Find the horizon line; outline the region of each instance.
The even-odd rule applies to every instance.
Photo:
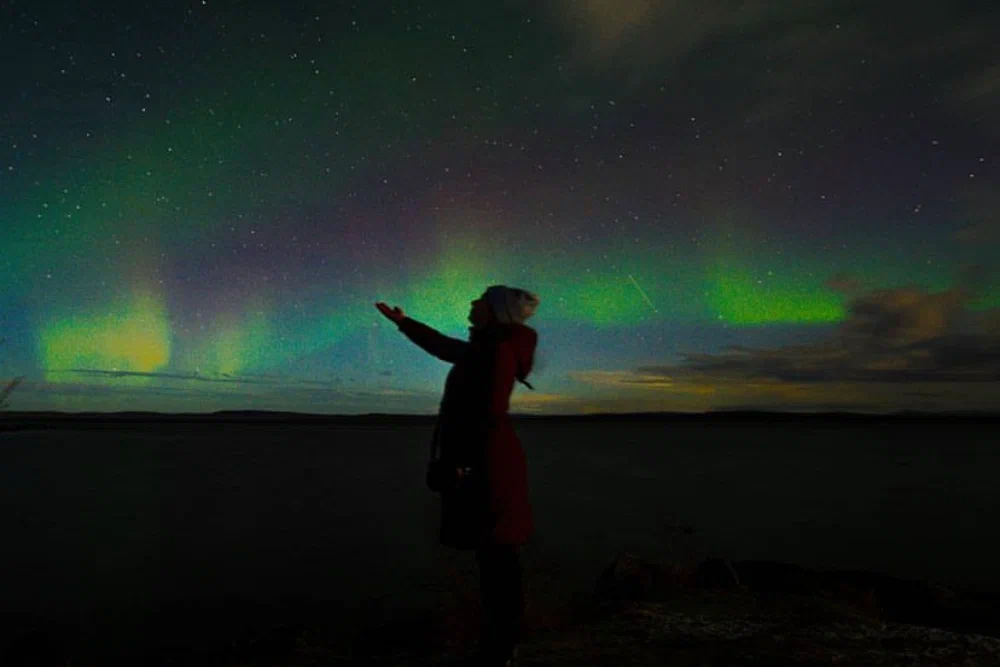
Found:
[[[513,412],[507,413],[507,417],[534,419],[610,418],[695,417],[729,416],[820,417],[951,417],[955,416],[1000,417],[1000,410],[926,410],[904,409],[889,411],[829,410],[778,410],[771,408],[741,408],[724,408],[699,411],[582,412],[578,413],[535,413]],[[437,419],[440,413],[402,413],[380,412],[352,413],[323,413],[251,409],[231,409],[201,412],[126,411],[79,411],[75,412],[54,410],[17,411],[5,410],[0,412],[0,421],[38,417],[134,418],[138,417],[167,418],[188,418],[205,419],[241,416],[246,417],[270,417],[288,419],[359,419],[388,418]]]

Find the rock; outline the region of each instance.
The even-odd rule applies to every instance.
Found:
[[[944,606],[949,599],[954,599],[954,595],[944,587],[924,581],[908,580],[884,574],[859,571],[826,571],[824,576],[830,584],[873,590],[887,613],[895,617],[900,617],[900,622],[910,622],[906,617],[913,618]]]
[[[711,588],[734,589],[742,588],[739,575],[728,560],[717,558],[707,558],[698,564],[695,574],[695,582],[698,588],[705,589]]]
[[[768,561],[740,561],[733,564],[742,581],[754,593],[777,593],[820,598],[838,602],[866,615],[893,622],[1000,636],[1000,614],[990,612],[987,605],[962,595],[947,587],[925,580],[909,580],[885,574],[854,570],[812,570],[793,564]]]
[[[748,560],[735,562],[732,566],[736,571],[741,581],[753,591],[758,592],[790,593],[800,595],[816,595],[822,590],[822,578],[815,572],[794,564],[772,561]]]
[[[831,613],[847,613],[877,621],[901,623],[995,636],[1000,636],[1000,613],[996,608],[997,599],[981,596],[978,600],[929,581],[908,580],[886,574],[847,570],[814,570],[793,564],[774,561],[730,561],[719,558],[707,558],[695,566],[645,561],[628,552],[623,552],[605,569],[597,583],[596,590],[598,600],[665,602],[694,591],[748,593],[754,596],[794,596],[827,605]]]
[[[883,619],[884,614],[875,590],[860,581],[853,581],[848,578],[831,577],[829,573],[814,571],[795,564],[771,561],[739,561],[733,565],[743,581],[753,593],[782,594],[821,598],[838,602],[869,617]]]
[[[613,600],[637,600],[662,601],[670,599],[680,591],[692,589],[694,585],[694,571],[690,566],[674,563],[658,564],[643,560],[627,552],[622,552],[602,573],[594,590],[598,599]]]

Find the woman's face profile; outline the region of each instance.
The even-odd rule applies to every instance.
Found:
[[[471,309],[468,319],[472,322],[474,326],[483,326],[489,323],[490,315],[489,307],[483,294],[477,299],[471,302]]]

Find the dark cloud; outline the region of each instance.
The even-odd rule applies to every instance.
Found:
[[[1000,111],[1000,63],[994,63],[990,65],[977,68],[956,83],[955,97],[960,103],[964,103],[990,117],[995,117]],[[1000,136],[1000,129],[996,122],[986,124],[986,128],[995,135]],[[1000,36],[995,34],[994,43]]]
[[[870,411],[872,406],[864,402],[821,402],[802,407],[798,411],[813,413],[820,412],[838,412],[861,413]],[[729,404],[713,409],[712,412],[749,412],[770,411],[773,407],[756,403],[746,404]]]
[[[956,231],[954,235],[955,240],[965,243],[974,244],[995,244],[1000,242],[1000,222],[981,222],[964,227]]]
[[[548,0],[552,20],[564,29],[574,45],[574,69],[581,74],[613,72],[631,87],[652,81],[682,80],[686,91],[724,76],[729,86],[738,81],[740,90],[757,92],[756,106],[739,111],[750,120],[760,120],[794,110],[815,99],[863,96],[919,74],[922,81],[938,80],[957,109],[995,110],[1000,99],[1000,75],[991,54],[998,35],[987,3],[958,2],[860,3],[849,0],[797,3],[767,0]]]
[[[735,346],[717,354],[687,354],[680,365],[637,368],[637,382],[656,382],[665,377],[674,379],[696,377],[703,382],[709,379],[732,381],[777,381],[783,383],[1000,383],[1000,310],[974,311],[967,308],[972,293],[963,286],[941,292],[934,293],[914,288],[878,290],[854,298],[848,306],[848,316],[830,339],[811,344],[793,345],[772,349],[757,349]]]
[[[837,292],[848,295],[852,295],[859,292],[863,289],[863,283],[858,279],[846,273],[839,273],[826,282],[825,286]]]
[[[959,229],[954,235],[956,241],[973,245],[990,246],[1000,251],[1000,188],[986,177],[981,183],[963,188],[957,195],[959,211],[968,218],[969,224]]]
[[[114,371],[74,370],[63,373],[91,377],[102,377],[116,379],[123,377],[150,377],[159,379],[188,381],[173,385],[160,384],[138,388],[114,383],[99,385],[90,383],[66,381],[54,382],[27,381],[23,383],[25,399],[58,396],[118,401],[126,397],[148,399],[158,397],[202,401],[212,401],[215,406],[231,401],[236,405],[244,405],[247,399],[269,401],[269,405],[285,405],[301,411],[324,410],[332,403],[356,402],[359,409],[372,404],[400,406],[433,406],[436,395],[432,392],[420,393],[397,390],[344,390],[339,379],[329,381],[288,378],[280,382],[262,382],[244,381],[239,378],[204,378],[164,373],[138,373]],[[221,383],[237,385],[230,388],[224,388]],[[265,385],[251,389],[250,385]],[[245,385],[247,390],[240,391],[240,387]]]
[[[202,383],[242,385],[271,387],[277,390],[288,391],[295,389],[319,390],[336,389],[343,385],[343,381],[338,378],[326,380],[305,379],[287,376],[260,374],[243,374],[237,375],[226,373],[207,375],[196,373],[143,372],[93,369],[70,369],[65,371],[48,371],[53,374],[65,373],[78,376],[117,379],[132,377],[188,382],[197,384]],[[143,388],[142,392],[148,392],[148,388]]]
[[[260,376],[235,376],[225,373],[214,376],[207,376],[196,373],[190,374],[184,374],[160,372],[146,372],[88,369],[70,369],[66,371],[49,371],[50,373],[61,372],[84,376],[113,378],[140,377],[214,383],[257,384],[263,384],[270,385],[277,384],[277,379],[271,379]]]

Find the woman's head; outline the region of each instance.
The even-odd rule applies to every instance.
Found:
[[[491,309],[487,302],[485,292],[475,300],[471,302],[471,310],[468,318],[475,328],[481,328],[489,325],[494,319],[492,315]]]
[[[471,303],[472,308],[470,312],[469,319],[477,329],[495,323],[505,324],[522,323],[533,315],[540,302],[537,295],[522,289],[509,287],[501,285],[492,285],[480,297]]]

